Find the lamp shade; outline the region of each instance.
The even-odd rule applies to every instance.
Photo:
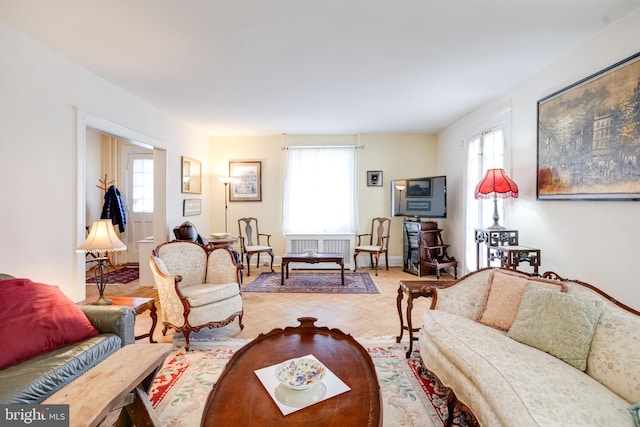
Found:
[[[508,177],[503,169],[488,169],[484,177],[476,187],[475,192],[475,199],[501,198],[518,198],[519,192],[518,187],[512,179]]]
[[[225,176],[219,176],[218,178],[220,182],[224,183],[225,185],[234,181],[234,179],[233,177]]]
[[[77,249],[80,252],[96,252],[119,251],[125,250],[127,247],[118,237],[114,229],[111,219],[98,219],[92,225],[89,234],[86,239]]]

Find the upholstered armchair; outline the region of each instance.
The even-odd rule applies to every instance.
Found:
[[[159,245],[153,252],[150,263],[159,295],[162,321],[164,325],[163,335],[172,327],[177,333],[182,332],[185,338],[187,350],[189,346],[189,334],[205,328],[216,328],[226,326],[238,316],[240,328],[244,327],[242,322],[243,314],[240,273],[242,265],[235,262],[235,258],[231,251],[226,248],[219,248],[209,251],[203,246],[193,242],[181,241],[174,241]]]

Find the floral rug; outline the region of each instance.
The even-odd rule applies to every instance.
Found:
[[[379,294],[380,291],[368,273],[362,273],[344,272],[344,286],[341,285],[341,275],[339,271],[337,272],[306,272],[302,273],[298,272],[291,272],[285,280],[285,284],[281,286],[281,273],[261,273],[255,280],[243,287],[243,292],[298,293],[318,293],[341,294]]]
[[[135,280],[139,279],[139,269],[136,267],[126,267],[110,271],[106,273],[105,277],[106,284],[111,285],[120,285],[128,283]],[[86,283],[91,284],[97,283],[97,277],[89,277],[86,279]]]
[[[248,342],[248,340],[229,339],[216,342],[193,342],[190,351],[185,351],[184,347],[178,347],[169,355],[155,380],[149,393],[151,402],[164,426],[177,427],[189,427],[200,424],[201,418],[206,400],[213,385],[236,350]],[[411,358],[405,359],[406,343],[396,344],[394,338],[388,339],[362,339],[358,340],[368,351],[375,365],[381,388],[383,404],[383,425],[391,427],[411,426],[420,427],[441,427],[446,416],[447,410],[444,398],[444,390],[435,379],[419,374],[417,368],[420,364],[420,356],[415,344]],[[467,426],[466,414],[455,414],[453,426]]]

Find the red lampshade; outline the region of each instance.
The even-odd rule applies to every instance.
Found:
[[[508,177],[503,169],[489,169],[484,177],[476,187],[475,192],[475,199],[502,198],[518,198],[518,187],[514,181]]]

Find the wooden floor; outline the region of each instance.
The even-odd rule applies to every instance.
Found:
[[[396,302],[400,280],[417,280],[416,276],[403,272],[401,267],[391,267],[388,272],[382,268],[376,277],[372,269],[359,267],[358,272],[369,272],[382,294],[344,294],[338,295],[310,293],[263,293],[249,292],[243,293],[244,317],[244,329],[240,330],[237,319],[219,331],[223,336],[252,339],[260,333],[266,333],[275,328],[298,325],[297,317],[312,316],[318,319],[316,325],[339,329],[355,337],[396,336],[399,332],[399,321]],[[157,291],[152,287],[139,285],[137,280],[124,285],[108,285],[104,295],[150,297],[157,298]],[[419,325],[422,312],[428,308],[429,300],[424,297],[414,300],[413,317],[414,326]],[[147,312],[136,318],[136,335],[150,331],[151,320]],[[164,337],[161,332],[163,328],[160,320],[153,337],[160,342],[172,342],[171,330]],[[262,272],[269,271],[267,267],[256,268],[252,266],[251,277],[244,277],[244,285],[248,284]],[[95,285],[87,285],[87,298],[97,296],[97,289]],[[435,280],[435,276],[427,276],[419,279]],[[404,311],[406,301],[405,297],[402,306]],[[144,339],[137,342],[148,342]]]

